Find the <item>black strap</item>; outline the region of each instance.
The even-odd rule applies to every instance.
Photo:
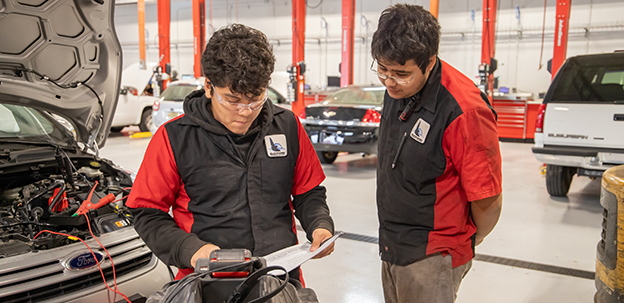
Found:
[[[400,115],[398,120],[403,122],[407,120],[411,115],[415,108],[417,103],[420,101],[420,94],[415,94],[417,95],[412,96]]]
[[[252,289],[259,283],[259,279],[263,276],[274,270],[279,270],[285,272],[285,280],[277,279],[281,281],[279,286],[268,294],[248,302],[249,303],[262,303],[266,302],[273,297],[283,290],[286,286],[289,280],[289,276],[287,272],[284,267],[278,266],[271,266],[259,270],[255,272],[239,285],[230,296],[226,302],[227,303],[238,303],[245,299],[249,294]]]

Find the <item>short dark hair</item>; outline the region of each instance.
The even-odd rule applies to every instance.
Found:
[[[241,24],[231,24],[216,31],[209,40],[202,55],[201,62],[204,76],[216,87],[228,87],[233,92],[242,94],[251,97],[257,97],[263,94],[268,86],[273,72],[276,59],[272,51],[272,47],[265,34],[258,30]]]
[[[428,11],[421,6],[405,4],[396,4],[384,10],[379,19],[378,27],[373,36],[371,48],[372,57],[376,60],[387,60],[403,65],[411,59],[418,65],[424,73],[431,57],[437,55],[440,38],[440,26],[436,18]]]

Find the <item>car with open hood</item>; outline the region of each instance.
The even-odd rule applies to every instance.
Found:
[[[98,1],[42,0],[0,3],[0,140],[0,302],[112,302],[122,300],[122,296],[109,292],[103,278],[125,295],[135,299],[160,289],[171,278],[167,267],[154,256],[132,227],[132,219],[123,202],[132,186],[132,173],[97,155],[98,151],[106,142],[120,90],[121,64],[121,49],[113,24],[114,1]]]
[[[377,154],[378,132],[385,90],[384,86],[363,86],[351,85],[335,91],[326,97],[323,101],[309,105],[305,107],[305,119],[300,119],[322,163],[330,164],[335,161],[339,152],[346,152],[368,154]]]

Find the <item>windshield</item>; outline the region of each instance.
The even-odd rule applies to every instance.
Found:
[[[597,56],[590,56],[586,57],[571,58],[561,71],[561,76],[557,83],[552,95],[551,102],[596,102],[605,103],[624,102],[624,60],[618,61],[609,57]]]
[[[322,104],[332,104],[355,105],[368,105],[381,106],[384,98],[385,88],[368,88],[351,87],[347,88],[341,89],[330,95],[323,100]]]
[[[161,96],[162,100],[169,101],[184,101],[185,97],[189,94],[195,90],[203,88],[201,85],[169,85],[165,90]]]
[[[66,132],[60,124],[54,123],[51,117],[42,113],[35,109],[18,105],[0,104],[0,141],[5,140],[16,140],[32,142],[46,142],[61,143],[65,145],[69,142],[66,136]]]

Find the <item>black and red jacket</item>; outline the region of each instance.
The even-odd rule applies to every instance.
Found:
[[[496,116],[487,99],[469,78],[445,62],[438,59],[423,89],[414,97],[417,102],[414,110],[406,121],[398,119],[411,99],[392,99],[386,91],[384,100],[380,131],[377,178],[377,198],[379,223],[379,243],[382,261],[404,266],[412,263],[425,256],[438,252],[452,255],[453,268],[462,265],[474,257],[474,236],[476,229],[470,213],[470,202],[498,195],[502,190],[501,158],[498,139]]]
[[[310,239],[312,231],[318,228],[325,228],[333,232],[333,224],[326,201],[325,188],[319,185],[325,177],[317,156],[301,124],[292,112],[266,102],[256,120],[244,136],[233,134],[214,118],[210,109],[211,100],[204,95],[204,90],[199,90],[188,96],[184,102],[185,114],[168,122],[159,128],[150,141],[127,203],[135,218],[135,229],[151,250],[164,262],[182,269],[183,275],[192,272],[190,259],[199,248],[208,243],[224,248],[247,248],[256,256],[262,256],[297,243],[294,215],[298,218]],[[173,218],[167,213],[171,210]]]

